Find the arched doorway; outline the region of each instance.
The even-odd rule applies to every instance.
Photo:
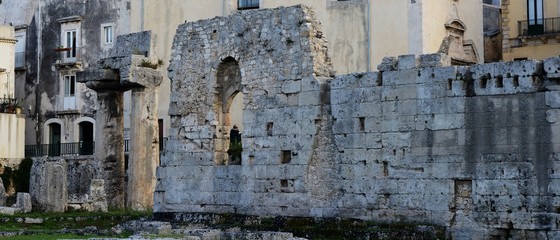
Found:
[[[89,155],[93,154],[94,148],[94,127],[93,123],[87,121],[83,121],[78,124],[79,126],[79,141],[80,145],[79,154],[82,155]]]
[[[48,123],[49,131],[49,137],[48,148],[49,156],[60,156],[61,138],[61,125],[58,123],[50,123],[49,125]]]
[[[241,152],[243,148],[241,144],[241,134],[243,130],[242,116],[243,110],[243,98],[241,80],[241,72],[237,61],[231,57],[227,57],[219,65],[217,71],[217,84],[216,89],[217,94],[214,103],[214,109],[219,123],[216,127],[214,150],[214,155],[215,163],[219,164],[236,165],[242,164]],[[235,132],[239,131],[239,135]]]

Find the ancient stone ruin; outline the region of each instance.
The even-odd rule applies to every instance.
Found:
[[[156,38],[149,32],[140,32],[117,37],[116,46],[110,57],[99,60],[99,68],[92,68],[77,74],[78,80],[97,92],[95,153],[93,158],[86,156],[72,156],[35,158],[31,172],[31,193],[36,210],[62,212],[68,209],[75,209],[91,211],[106,211],[110,208],[121,209],[125,207],[136,210],[147,210],[153,208],[153,194],[156,180],[155,173],[159,160],[159,149],[157,113],[157,89],[163,79],[159,66],[161,64],[154,53]],[[125,173],[123,93],[131,90],[131,137],[128,168]]]
[[[179,26],[174,42],[169,75],[172,82],[170,111],[171,125],[169,140],[157,173],[154,211],[159,214],[199,212],[214,213],[234,213],[263,216],[339,217],[364,219],[385,222],[419,222],[447,226],[454,238],[494,238],[510,234],[528,239],[546,236],[550,239],[559,238],[560,174],[560,57],[540,61],[523,61],[466,66],[450,66],[451,58],[444,54],[435,54],[386,58],[376,72],[333,76],[321,27],[312,10],[302,6],[245,11],[228,16],[186,23]],[[231,163],[228,155],[230,130],[235,119],[242,119],[242,148],[240,164]],[[242,106],[236,108],[233,100],[242,95]]]

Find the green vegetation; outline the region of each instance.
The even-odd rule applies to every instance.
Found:
[[[58,213],[40,213],[36,212],[25,214],[17,214],[12,216],[0,215],[0,232],[23,232],[24,234],[12,237],[3,237],[3,239],[50,239],[73,238],[111,237],[116,237],[120,238],[129,236],[133,233],[127,232],[123,232],[119,234],[113,234],[110,229],[126,221],[151,217],[151,213],[146,212],[128,211],[122,210],[120,211],[114,211],[103,213],[76,212]],[[43,223],[25,223],[25,218],[42,219]],[[93,227],[97,232],[79,231],[81,230]]]
[[[9,167],[4,167],[4,170],[2,174],[0,174],[0,178],[2,179],[4,186],[6,190],[10,189],[11,187],[15,188],[15,192],[29,192],[30,173],[32,165],[32,159],[26,158],[21,161],[16,170]]]
[[[160,66],[163,65],[163,61],[160,59],[158,59],[157,63],[153,63],[150,61],[146,60],[142,60],[141,65],[141,67],[145,67],[149,68],[156,69]]]

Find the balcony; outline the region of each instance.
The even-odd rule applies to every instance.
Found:
[[[72,143],[60,143],[52,144],[30,145],[25,145],[25,158],[32,157],[58,156],[70,156],[89,155],[93,155],[95,146],[95,142],[76,142]]]
[[[2,98],[1,98],[0,99],[0,113],[17,114],[22,114],[22,109],[21,104],[22,106],[23,99]]]
[[[523,21],[518,21],[518,30],[520,38],[524,38],[536,36],[556,35],[560,35],[560,16],[555,18],[547,18],[534,20],[530,20],[531,24],[527,20]]]
[[[59,47],[54,49],[55,52],[58,53],[58,57],[55,66],[58,67],[73,66],[77,66],[82,64],[81,47],[76,47],[72,48],[68,47]]]
[[[238,0],[238,10],[251,9],[255,9],[259,8],[259,0]]]
[[[16,52],[15,55],[15,69],[24,69],[25,67],[26,56],[26,52]]]

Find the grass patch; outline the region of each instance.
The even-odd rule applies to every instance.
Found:
[[[16,236],[2,237],[2,239],[11,240],[35,240],[39,239],[46,240],[70,239],[84,239],[93,238],[97,236],[90,235],[86,235],[66,234],[38,234],[36,235],[20,235]]]
[[[22,232],[25,234],[12,237],[5,239],[56,239],[65,238],[64,235],[70,235],[70,238],[80,238],[97,237],[95,236],[88,236],[89,232],[83,232],[79,234],[67,233],[73,230],[77,230],[94,227],[99,234],[97,236],[108,237],[128,237],[132,233],[126,232],[119,234],[112,234],[111,228],[126,221],[144,218],[151,218],[151,212],[144,212],[120,210],[119,211],[101,212],[92,213],[86,212],[47,213],[35,212],[24,214],[17,214],[12,216],[0,215],[0,232]],[[42,219],[43,223],[25,223],[25,219]],[[47,238],[52,235],[54,238]]]

